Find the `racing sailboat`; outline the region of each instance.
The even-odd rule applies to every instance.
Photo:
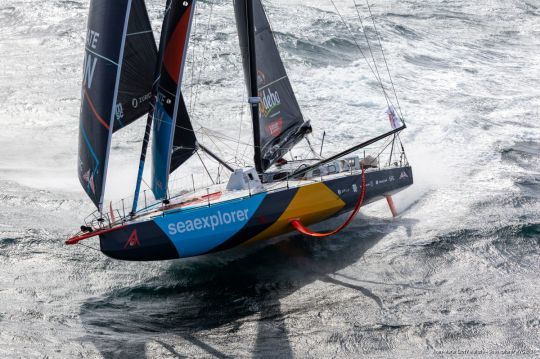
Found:
[[[398,136],[407,127],[397,109],[389,104],[387,113],[391,129],[334,155],[300,162],[284,160],[284,156],[312,131],[311,123],[305,120],[283,63],[261,0],[234,0],[233,4],[252,123],[254,156],[252,167],[240,168],[225,161],[199,142],[182,94],[182,82],[196,0],[167,0],[158,49],[155,41],[144,0],[91,0],[88,24],[80,116],[78,173],[81,184],[97,210],[87,218],[79,233],[67,240],[66,244],[76,244],[88,238],[99,237],[101,252],[116,259],[139,261],[164,260],[204,255],[272,238],[295,230],[310,236],[330,236],[344,228],[363,205],[386,198],[393,209],[392,195],[413,184],[413,174]],[[122,200],[122,207],[105,206],[104,197],[112,135],[145,115],[147,119],[133,203],[129,211]],[[230,173],[226,181],[201,188],[173,190],[170,185],[170,174],[178,170],[198,151],[203,151]],[[155,200],[141,204],[140,188],[150,139],[152,180],[150,188]],[[338,229],[327,233],[316,233],[305,227],[347,213],[349,218]],[[383,162],[380,156],[365,156],[366,147],[383,142],[391,149],[389,159]]]

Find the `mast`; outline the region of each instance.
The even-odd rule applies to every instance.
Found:
[[[261,160],[260,122],[259,109],[260,98],[258,94],[257,71],[256,51],[255,40],[255,30],[253,6],[253,0],[244,0],[247,18],[248,55],[249,61],[249,99],[248,101],[251,106],[252,117],[253,121],[254,153],[254,159],[256,171],[260,173],[264,172]]]
[[[261,174],[281,158],[307,134],[311,131],[311,126],[304,119],[286,71],[267,16],[263,6],[260,0],[235,0],[234,5],[246,87],[252,114],[254,146],[254,160],[256,170]]]

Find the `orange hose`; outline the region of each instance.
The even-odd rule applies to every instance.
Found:
[[[343,224],[336,229],[330,232],[324,233],[320,233],[314,232],[309,229],[302,224],[299,219],[292,219],[290,222],[293,227],[299,232],[305,235],[312,237],[321,238],[328,237],[334,235],[338,233],[347,227],[357,214],[361,207],[365,197],[366,184],[365,171],[362,165],[362,183],[361,192],[358,200],[352,213]]]

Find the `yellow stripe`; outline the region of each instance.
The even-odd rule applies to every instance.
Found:
[[[304,225],[308,225],[319,222],[330,217],[338,212],[346,205],[344,201],[323,183],[310,184],[299,189],[287,208],[277,221],[271,226],[247,242],[252,243],[261,240],[274,237],[291,231],[293,228],[289,223],[291,219],[300,219]]]

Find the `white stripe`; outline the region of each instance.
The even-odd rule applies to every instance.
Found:
[[[117,66],[118,66],[118,63],[106,57],[95,52],[91,50],[87,47],[86,46],[86,51],[87,51],[102,59],[103,59]]]
[[[143,34],[152,33],[152,30],[146,30],[148,31],[143,31],[131,33],[127,34],[127,36],[133,36]]]
[[[164,92],[169,95],[174,99],[178,96],[177,95],[172,93],[161,87],[160,86],[158,91],[163,92]]]
[[[99,210],[101,213],[105,192],[105,188],[107,176],[108,162],[111,146],[111,140],[113,132],[116,105],[122,68],[122,63],[124,52],[129,20],[131,10],[132,0],[128,0],[123,33],[122,34],[122,40],[118,62],[117,73],[114,93],[109,127],[109,135],[107,149],[105,158],[104,162],[104,167],[102,191],[101,198],[99,204]]]
[[[273,81],[270,83],[263,86],[258,89],[259,91],[264,89],[280,81],[288,78],[288,76],[286,75],[282,77]]]

